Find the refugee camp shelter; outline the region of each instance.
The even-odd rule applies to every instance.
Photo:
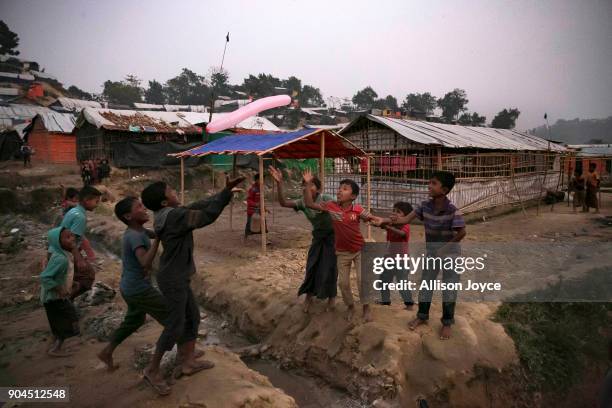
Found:
[[[430,175],[436,170],[446,170],[452,172],[458,180],[449,197],[463,212],[470,212],[505,204],[524,203],[529,200],[536,199],[549,190],[555,190],[562,186],[564,174],[561,161],[567,151],[565,147],[536,136],[513,130],[443,124],[366,114],[357,118],[338,132],[345,138],[372,156],[372,208],[388,211],[396,201],[407,201],[414,205],[419,204],[428,197],[427,186]],[[341,160],[335,162],[335,174],[327,176],[329,181],[353,177],[364,172],[364,162],[360,166]]]
[[[231,155],[235,158],[239,155],[257,155],[259,164],[259,174],[264,175],[264,160],[270,161],[286,159],[319,159],[319,178],[324,186],[325,178],[326,158],[340,158],[362,157],[366,156],[365,152],[335,132],[324,129],[303,129],[298,131],[282,133],[275,132],[271,133],[241,134],[229,135],[186,151],[172,155],[181,159],[181,200],[184,201],[184,159],[191,157],[200,157],[212,155]],[[260,177],[260,196],[262,244],[262,251],[266,252],[266,230],[265,189],[264,177]],[[366,204],[369,209],[369,190],[366,194]]]
[[[37,114],[28,125],[24,128],[24,140],[33,148],[35,153],[33,159],[38,162],[62,164],[77,164],[76,149],[76,142],[74,134],[72,132],[75,125],[75,118],[73,114],[50,111]]]
[[[202,141],[202,129],[190,123],[175,112],[142,111],[84,108],[76,122],[75,129],[78,162],[93,159],[108,159],[114,165],[118,167],[158,167],[173,163],[166,155],[193,147]]]
[[[574,170],[578,168],[580,170],[585,174],[588,170],[590,163],[596,163],[596,170],[605,182],[612,179],[612,144],[576,144],[567,146],[574,154],[567,162],[566,170],[568,174],[573,174]]]

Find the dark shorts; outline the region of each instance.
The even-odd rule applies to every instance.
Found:
[[[63,340],[80,334],[78,322],[78,317],[75,309],[71,301],[67,299],[58,299],[49,301],[44,304],[45,309],[51,330],[54,336],[61,340]]]
[[[189,285],[166,285],[161,282],[158,282],[161,291],[168,305],[168,316],[164,322],[164,328],[158,340],[157,347],[159,351],[170,351],[176,344],[180,345],[196,339],[198,332],[200,320],[200,313],[199,308],[192,291]]]

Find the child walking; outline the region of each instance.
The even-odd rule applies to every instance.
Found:
[[[190,286],[191,278],[196,271],[193,259],[193,230],[211,224],[217,219],[231,199],[234,187],[244,181],[244,177],[227,181],[225,189],[210,198],[195,202],[187,206],[181,206],[175,191],[164,182],[156,182],[146,187],[142,193],[142,200],[145,206],[154,212],[154,229],[162,244],[164,249],[160,259],[160,267],[157,277],[159,288],[168,303],[169,312],[162,332],[158,340],[155,352],[151,363],[144,371],[145,380],[161,393],[168,393],[169,389],[160,373],[159,367],[164,353],[171,350],[178,343],[178,358],[181,363],[181,374],[191,375],[215,365],[209,361],[196,360],[195,347],[200,320],[200,311]]]
[[[460,251],[459,243],[466,235],[465,223],[462,214],[450,201],[447,196],[454,186],[455,178],[452,173],[445,171],[437,171],[431,176],[428,187],[428,191],[431,198],[425,201],[408,215],[404,216],[392,215],[390,219],[377,219],[374,224],[409,224],[415,217],[423,222],[425,229],[427,256],[440,257],[457,256]],[[450,338],[451,332],[451,326],[454,322],[454,314],[457,294],[456,290],[443,292],[443,306],[442,327],[440,333],[440,339],[445,340]],[[429,311],[431,304],[432,290],[422,289],[419,293],[418,313],[415,319],[409,323],[409,327],[412,331],[422,324],[426,324],[429,318]],[[460,275],[451,269],[442,269],[442,282],[458,282]],[[435,268],[428,268],[422,270],[422,281],[432,282],[441,271]]]
[[[398,227],[388,224],[381,227],[387,231],[388,256],[393,257],[398,254],[409,254],[410,225],[408,224]],[[382,281],[386,283],[391,283],[394,279],[398,282],[407,279],[407,271],[403,270],[394,269],[384,271],[381,277]],[[393,212],[396,216],[401,217],[408,215],[413,211],[411,204],[404,202],[396,202],[393,207]],[[414,304],[411,292],[405,289],[399,291],[405,306],[408,310],[412,310]],[[391,305],[390,291],[385,285],[383,290],[381,290],[381,301],[377,303],[383,305]]]
[[[85,251],[88,245],[83,246],[87,225],[86,211],[92,211],[98,206],[102,193],[92,186],[84,186],[79,193],[79,204],[68,211],[64,217],[61,224],[62,227],[68,229],[75,235],[76,241],[76,245],[72,252],[74,257],[75,270],[74,273],[73,285],[70,297],[73,299],[92,288],[95,278],[95,271],[91,263],[94,259],[92,255],[94,255],[93,250],[83,258],[81,251]]]
[[[326,212],[311,209],[306,206],[304,199],[292,200],[286,200],[284,196],[282,172],[271,166],[268,169],[278,185],[278,199],[281,206],[303,212],[306,217],[312,225],[312,241],[308,253],[304,280],[298,291],[298,296],[306,294],[303,312],[308,313],[313,297],[321,299],[328,299],[328,309],[333,309],[337,290],[337,262],[336,258],[334,232],[330,215]],[[309,191],[314,203],[320,203],[334,200],[331,196],[321,193],[321,181],[313,176]]]
[[[112,334],[111,339],[107,346],[98,354],[98,358],[106,364],[108,370],[112,371],[116,368],[113,362],[113,353],[117,346],[144,324],[147,314],[163,325],[168,313],[168,309],[166,301],[159,291],[152,286],[150,278],[151,267],[160,242],[156,237],[152,244],[144,224],[150,220],[146,210],[139,198],[127,197],[118,202],[114,208],[115,216],[127,226],[123,235],[121,256],[122,262],[122,272],[120,284],[120,291],[128,307],[126,314],[119,328]],[[160,394],[170,391],[162,386]]]
[[[324,201],[314,202],[311,192],[314,177],[308,169],[303,175],[304,184],[303,199],[306,207],[315,210],[330,213],[335,239],[335,247],[340,288],[343,301],[348,309],[347,320],[351,320],[354,314],[354,301],[351,289],[350,277],[351,269],[354,265],[362,306],[363,317],[365,321],[371,321],[370,308],[366,301],[365,296],[361,296],[361,250],[365,242],[360,230],[360,220],[369,221],[375,218],[368,211],[359,205],[353,203],[359,193],[359,186],[353,181],[349,179],[342,180],[337,191],[336,201]]]
[[[48,351],[49,355],[55,357],[67,357],[72,353],[62,348],[64,341],[71,337],[79,335],[78,317],[73,305],[69,298],[70,291],[68,283],[69,261],[69,254],[75,247],[75,237],[69,230],[61,227],[56,227],[48,231],[48,250],[50,257],[46,267],[40,276],[41,288],[40,300],[44,306],[50,327],[54,337],[53,345]]]

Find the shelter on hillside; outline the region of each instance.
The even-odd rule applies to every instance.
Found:
[[[71,114],[51,111],[37,114],[28,125],[24,128],[24,140],[34,149],[35,153],[34,159],[44,163],[73,164],[77,164],[76,147],[76,142],[74,134],[72,133],[75,125],[75,117]]]

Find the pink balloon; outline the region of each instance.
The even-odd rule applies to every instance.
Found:
[[[235,126],[247,118],[255,115],[262,111],[282,106],[285,106],[291,103],[291,97],[287,95],[278,95],[259,99],[244,106],[217,120],[210,122],[206,127],[206,131],[209,133],[215,133]]]

